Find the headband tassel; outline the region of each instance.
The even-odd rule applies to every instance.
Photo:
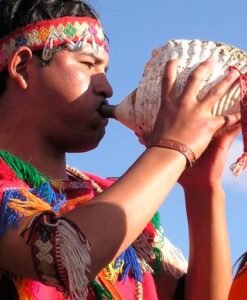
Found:
[[[52,55],[53,44],[53,40],[50,36],[50,38],[47,39],[49,40],[47,40],[43,49],[42,55],[42,59],[45,61],[49,61],[51,59]]]
[[[7,66],[10,55],[17,47],[25,45],[33,51],[43,51],[42,58],[45,61],[49,61],[54,53],[56,47],[63,46],[72,51],[80,50],[88,44],[91,45],[93,52],[98,53],[100,48],[103,53],[109,51],[107,39],[103,31],[103,29],[99,21],[93,18],[87,17],[62,17],[62,18],[39,21],[35,23],[29,24],[19,28],[9,34],[0,40],[0,72],[4,70]]]

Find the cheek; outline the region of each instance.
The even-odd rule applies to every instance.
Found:
[[[90,89],[90,76],[89,76],[83,72],[75,71],[71,71],[73,72],[68,72],[65,76],[64,80],[67,84],[68,93],[69,92],[73,93],[71,94],[76,94],[79,96],[83,94]]]
[[[91,80],[89,74],[80,70],[76,69],[77,68],[72,66],[62,67],[57,66],[53,68],[45,70],[43,75],[40,79],[40,87],[43,92],[46,91],[46,96],[54,98],[52,99],[60,98],[60,102],[62,100],[61,98],[67,99],[67,101],[71,102],[76,100],[82,96],[86,91],[90,90]]]
[[[64,97],[68,99],[68,101],[74,101],[81,97],[83,94],[90,90],[90,77],[85,74],[78,72],[69,72],[62,76],[61,80],[59,80],[57,88],[59,94],[62,96],[61,93],[62,93]]]

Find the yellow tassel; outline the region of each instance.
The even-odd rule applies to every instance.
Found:
[[[27,217],[33,216],[35,214],[39,213],[43,211],[52,210],[51,206],[48,204],[42,199],[37,197],[25,189],[21,189],[20,193],[27,199],[23,201],[14,198],[10,200],[8,206],[13,209],[21,215]]]
[[[116,269],[115,267],[114,269],[114,264],[116,263],[112,262],[103,270],[105,271],[105,275],[106,279],[112,282],[115,282],[117,279],[119,274],[121,274],[123,269],[124,263],[123,261],[120,266]]]
[[[105,270],[102,270],[98,275],[99,280],[100,280],[103,285],[111,295],[113,299],[114,300],[124,300],[113,283],[106,278]]]

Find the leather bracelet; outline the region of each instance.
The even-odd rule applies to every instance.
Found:
[[[163,139],[165,138],[161,139],[157,142],[153,144],[148,145],[148,148],[153,147],[158,147],[171,149],[179,152],[185,156],[187,162],[186,164],[186,168],[190,167],[195,163],[196,159],[196,157],[194,153],[189,147],[184,144],[174,140],[168,139]]]

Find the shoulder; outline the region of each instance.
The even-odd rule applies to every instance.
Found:
[[[98,175],[87,172],[84,172],[84,174],[86,174],[91,180],[96,182],[98,184],[103,188],[105,189],[106,188],[110,186],[119,179],[116,177],[109,177],[105,178]]]
[[[111,186],[117,179],[116,177],[111,177],[105,178],[100,176],[86,171],[82,171],[77,169],[73,167],[67,166],[67,173],[73,177],[80,179],[84,181],[91,181],[93,185],[98,186],[100,190],[101,189],[103,190]]]

